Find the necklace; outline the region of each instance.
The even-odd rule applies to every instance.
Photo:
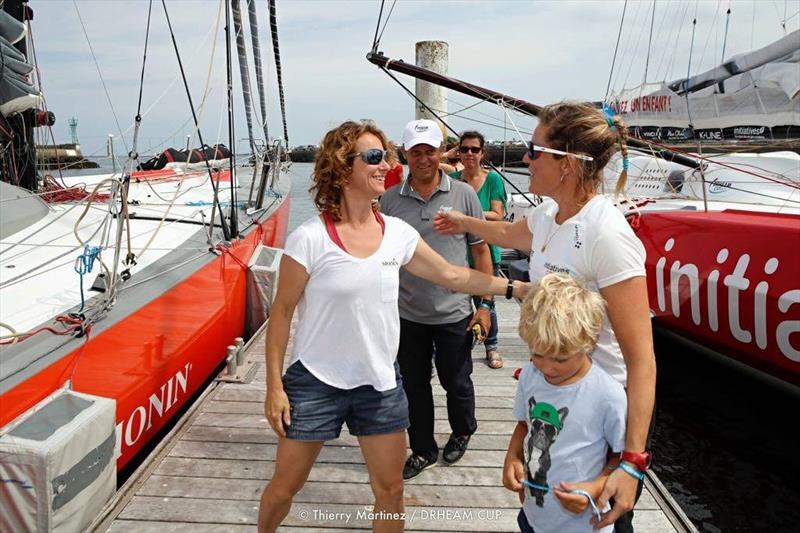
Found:
[[[546,251],[546,248],[555,235],[556,235],[563,225],[557,225],[554,215],[554,218],[552,219],[550,227],[548,231],[548,235],[540,250],[542,254]],[[557,226],[555,225],[559,226],[553,231],[553,226]]]

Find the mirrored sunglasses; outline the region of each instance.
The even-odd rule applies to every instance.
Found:
[[[387,160],[388,155],[387,151],[380,149],[374,148],[363,151],[351,154],[350,153],[350,157],[354,157],[359,156],[366,163],[370,165],[379,165],[383,161]]]
[[[540,146],[534,144],[533,141],[529,141],[527,155],[532,161],[537,159],[544,153],[549,153],[549,154],[565,156],[569,155],[581,160],[592,161],[593,157],[581,154],[577,154]]]

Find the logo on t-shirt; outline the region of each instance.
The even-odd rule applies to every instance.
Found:
[[[388,261],[383,261],[382,264],[384,266],[399,266],[399,262],[395,259],[397,258],[392,258],[392,260]]]
[[[579,250],[583,243],[583,239],[582,235],[583,231],[582,225],[576,224],[574,227],[574,234],[573,238],[574,242],[574,247]]]
[[[571,276],[573,275],[569,268],[556,265],[553,264],[548,261],[543,264],[544,268],[550,273],[556,273],[563,274]]]

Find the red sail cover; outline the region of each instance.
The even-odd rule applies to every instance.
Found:
[[[651,309],[658,323],[704,346],[796,385],[800,385],[800,245],[800,216],[727,210],[722,212],[644,212],[636,233],[647,248],[647,282]]]

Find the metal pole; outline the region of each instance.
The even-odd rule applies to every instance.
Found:
[[[232,64],[230,34],[230,3],[225,1],[226,28],[226,59],[227,81],[228,124],[229,143],[231,152],[230,161],[230,238],[232,239],[238,236],[238,227],[236,197],[236,191],[235,187],[236,181],[235,171],[234,118],[233,107]]]

